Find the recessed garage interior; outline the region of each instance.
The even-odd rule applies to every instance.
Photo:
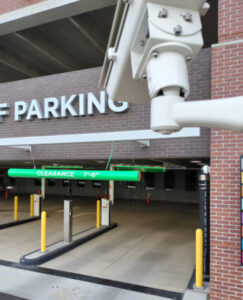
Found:
[[[145,201],[117,199],[116,203],[112,209],[112,220],[117,223],[118,227],[75,249],[42,265],[44,267],[125,282],[184,293],[190,279],[194,268],[194,230],[198,223],[198,205],[190,203],[153,202],[147,205]],[[30,223],[2,230],[0,234],[2,242],[0,248],[2,260],[18,262],[21,256],[40,248],[40,221],[35,221]],[[48,215],[47,222],[47,245],[63,239],[63,202],[61,196],[48,196],[43,204]],[[83,197],[69,197],[73,202],[73,235],[95,226],[96,213],[95,208],[95,199]],[[19,200],[20,217],[26,217],[29,201],[27,197],[21,196]],[[0,214],[3,218],[7,214],[11,221],[9,214],[13,211],[12,205],[9,205],[9,198],[8,203],[1,201],[2,208]]]
[[[115,200],[111,210],[111,220],[119,225],[116,228],[64,254],[41,265],[42,267],[122,282],[181,293],[185,291],[193,273],[195,257],[194,249],[195,237],[195,229],[199,224],[199,207],[198,176],[202,164],[207,164],[207,160],[203,159],[200,161],[176,160],[172,162],[164,162],[168,169],[163,173],[142,173],[142,179],[139,183],[127,182],[115,182]],[[96,198],[98,192],[102,198],[109,188],[108,183],[104,181],[52,180],[46,180],[46,197],[43,203],[43,208],[47,213],[47,246],[63,239],[63,202],[68,199],[73,201],[73,235],[83,232],[95,227],[96,221]],[[1,259],[18,263],[22,256],[40,248],[40,219],[29,223],[1,230],[0,237],[5,241],[0,245]],[[13,195],[19,195],[19,220],[28,218],[30,209],[29,198],[30,193],[37,193],[40,188],[40,180],[36,179],[8,178],[6,174],[6,167],[2,172],[2,186],[11,186],[8,199],[4,199],[5,191],[2,189],[0,214],[2,223],[13,222]],[[84,165],[84,169],[106,169],[103,160],[98,164],[94,161]],[[152,203],[146,202],[148,193]],[[142,165],[148,161],[135,161]]]

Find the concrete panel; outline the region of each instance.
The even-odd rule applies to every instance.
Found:
[[[69,17],[75,15],[98,9],[116,4],[116,0],[75,0],[48,0],[40,3],[24,7],[24,8],[0,15],[0,36],[13,32],[36,26],[42,24]]]
[[[68,299],[72,300],[81,299],[87,299],[91,300],[102,299],[113,300],[111,299],[124,300],[132,299],[135,300],[165,300],[170,298],[159,297],[161,296],[148,295],[132,291],[128,291],[120,289],[87,282],[50,275],[12,268],[4,266],[0,266],[0,273],[2,278],[0,286],[0,291],[6,293],[20,297],[24,297],[24,299],[49,300],[57,299],[62,300]],[[3,299],[16,299],[10,296],[7,296]],[[19,297],[15,300],[21,299]]]

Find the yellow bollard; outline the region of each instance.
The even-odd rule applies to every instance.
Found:
[[[196,282],[195,284],[197,288],[203,288],[203,230],[201,229],[197,229],[196,232]]]
[[[30,196],[30,217],[33,217],[34,213],[33,211],[34,209],[33,205],[34,203],[34,196],[32,193]]]
[[[18,219],[18,196],[15,196],[14,199],[14,220],[17,221]]]
[[[47,215],[45,211],[44,210],[41,214],[41,252],[45,252],[46,250],[46,217]]]
[[[100,228],[101,215],[100,210],[100,200],[97,200],[97,213],[96,211],[97,215],[96,222],[96,227],[99,228]]]

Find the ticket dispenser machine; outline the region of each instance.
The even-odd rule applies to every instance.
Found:
[[[42,197],[40,195],[36,194],[35,193],[33,199],[34,201],[33,206],[34,210],[33,208],[33,213],[35,217],[40,217],[42,208]]]
[[[104,226],[109,226],[110,224],[110,200],[108,199],[104,199],[103,197],[101,205],[101,225]]]

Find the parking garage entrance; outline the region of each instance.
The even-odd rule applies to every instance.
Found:
[[[197,188],[196,184],[197,170],[171,169],[164,173],[144,172],[141,180],[138,184],[130,181],[114,182],[114,205],[112,209],[112,220],[118,224],[117,228],[63,255],[41,265],[46,268],[103,278],[123,282],[181,293],[185,291],[194,269],[194,230],[199,225]],[[62,240],[62,232],[63,200],[69,198],[73,200],[73,235],[79,233],[80,229],[87,230],[95,224],[95,207],[97,190],[102,197],[109,187],[108,183],[97,181],[83,181],[82,186],[78,186],[80,180],[72,181],[72,195],[62,194],[66,189],[61,180],[54,180],[50,186],[47,178],[46,187],[46,196],[43,207],[48,213],[47,245]],[[31,224],[22,225],[14,229],[8,229],[7,242],[0,246],[0,250],[2,254],[2,259],[18,262],[21,256],[39,248],[40,240],[39,229],[40,223],[38,221]],[[22,185],[28,180],[34,185],[35,179],[16,179],[16,185]],[[124,164],[114,164],[119,169],[130,168]],[[22,197],[29,201],[27,190]],[[5,232],[1,231],[0,236],[7,238]],[[16,244],[22,244],[17,247],[9,247]],[[149,193],[150,201],[146,201]],[[138,164],[137,168],[145,167]],[[134,165],[129,167],[134,169]]]

